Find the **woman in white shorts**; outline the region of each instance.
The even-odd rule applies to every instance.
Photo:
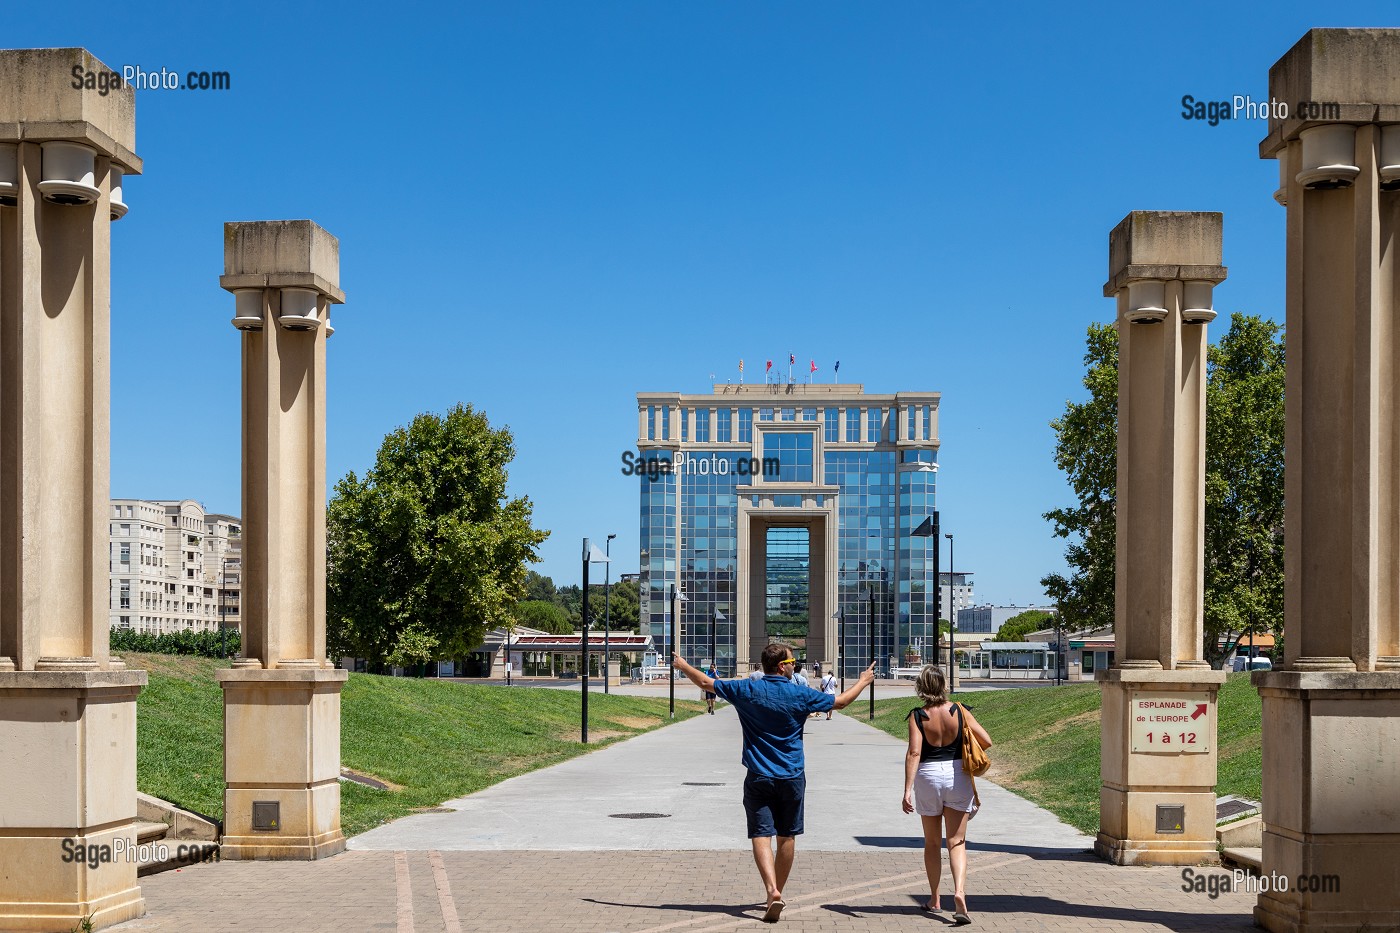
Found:
[[[924,862],[932,896],[923,909],[934,914],[940,913],[941,839],[946,835],[954,892],[954,923],[970,923],[965,894],[967,863],[965,829],[975,802],[972,781],[962,767],[963,728],[968,729],[985,750],[993,743],[983,727],[961,705],[948,702],[944,673],[933,665],[924,666],[916,681],[916,691],[925,704],[909,712],[909,744],[905,762],[904,812],[920,814],[925,838]]]

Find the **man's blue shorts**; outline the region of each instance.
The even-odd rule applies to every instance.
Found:
[[[779,836],[795,836],[804,833],[804,821],[805,775],[792,778],[772,778],[754,774],[750,772],[744,781],[744,803],[747,819],[749,838]]]

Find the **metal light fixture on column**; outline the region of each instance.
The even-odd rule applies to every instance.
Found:
[[[870,655],[872,667],[874,667],[877,660],[876,652],[877,648],[875,636],[875,611],[873,582],[862,580],[862,591],[868,594],[868,634],[870,645]],[[873,678],[869,690],[869,720],[873,721],[875,714],[875,682]]]
[[[926,517],[922,523],[910,533],[911,537],[921,537],[927,539],[932,538],[933,584],[936,592],[940,585],[938,568],[940,547],[938,539],[940,534],[939,517],[939,512],[935,510],[930,516]],[[925,617],[928,618],[927,605],[929,600],[928,583],[925,581]],[[924,557],[924,565],[927,569],[929,557],[927,546]],[[938,627],[937,612],[935,612],[934,626],[936,632]],[[951,632],[950,634],[950,658],[952,653]],[[935,606],[938,601],[935,597]]]
[[[955,661],[956,607],[954,565],[954,547],[953,534],[949,533],[944,535],[949,542],[950,551],[949,574],[950,579],[949,592],[949,669],[947,681],[947,690],[950,695],[955,688]]]
[[[603,677],[605,694],[610,693],[610,586],[610,542],[618,536],[614,533],[607,535],[605,542],[605,602],[605,622],[603,663],[601,672]]]
[[[675,712],[675,677],[674,660],[678,646],[677,627],[679,618],[678,603],[688,601],[686,596],[672,583],[670,587],[670,623],[667,628],[667,633],[670,644],[667,660],[669,697],[669,716],[674,720]]]
[[[583,544],[581,652],[581,714],[582,718],[581,731],[581,740],[584,745],[588,743],[588,730],[587,716],[588,708],[588,671],[590,658],[588,597],[589,593],[589,564],[600,562],[608,565],[610,559],[605,552],[599,552],[596,546],[590,545],[589,538],[583,538]]]

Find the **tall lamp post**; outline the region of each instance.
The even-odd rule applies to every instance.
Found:
[[[875,636],[875,600],[873,583],[862,581],[862,587],[868,594],[868,607],[870,650],[871,663],[873,667],[877,659],[876,652],[877,648]],[[875,711],[875,683],[872,679],[869,692],[869,720],[873,722]]]
[[[221,657],[227,660],[227,636],[226,623],[227,607],[226,592],[228,584],[227,579],[227,569],[228,557],[221,557],[221,565],[219,599],[219,621],[221,637]]]
[[[602,670],[605,694],[610,694],[610,671],[609,667],[610,655],[610,559],[605,565],[605,615],[604,652]],[[610,558],[610,542],[618,536],[615,534],[608,534],[605,541],[605,557]]]
[[[678,602],[686,601],[686,597],[677,590],[676,583],[671,583],[670,588],[670,624],[667,631],[670,644],[667,658],[669,695],[669,712],[670,718],[674,719],[675,713],[675,680],[674,659],[677,649]]]
[[[931,516],[926,517],[922,523],[910,533],[912,537],[933,538],[932,557],[933,567],[932,578],[935,591],[934,605],[939,604],[938,594],[941,587],[939,569],[939,544],[940,524],[939,511],[934,511]],[[927,604],[929,599],[928,586],[926,581],[925,586],[925,611],[927,616]],[[952,638],[950,630],[950,659],[952,656]],[[935,613],[934,625],[937,630],[937,613]],[[925,567],[927,567],[928,557],[927,551],[925,557]],[[950,573],[950,595],[951,591],[951,571]],[[948,689],[951,690],[951,680]]]
[[[589,648],[589,618],[588,601],[590,564],[594,562],[609,563],[608,555],[597,553],[596,547],[590,545],[589,538],[584,538],[582,558],[582,585],[581,682],[582,689],[581,716],[581,741],[586,745],[588,741],[588,725],[587,721],[588,701],[588,670],[590,657]]]
[[[955,687],[955,656],[956,610],[954,566],[953,534],[948,533],[944,536],[949,540],[950,550],[950,557],[949,570],[950,578],[949,621],[950,625],[949,640],[949,667],[947,688],[950,695]]]
[[[844,607],[838,609],[838,661],[837,663],[840,680],[840,690],[844,693],[845,689],[844,668],[846,660],[844,613]]]

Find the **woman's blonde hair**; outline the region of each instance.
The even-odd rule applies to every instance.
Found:
[[[946,689],[946,679],[944,674],[936,665],[925,665],[920,672],[916,681],[916,692],[921,698],[930,703],[939,704],[947,702]]]

